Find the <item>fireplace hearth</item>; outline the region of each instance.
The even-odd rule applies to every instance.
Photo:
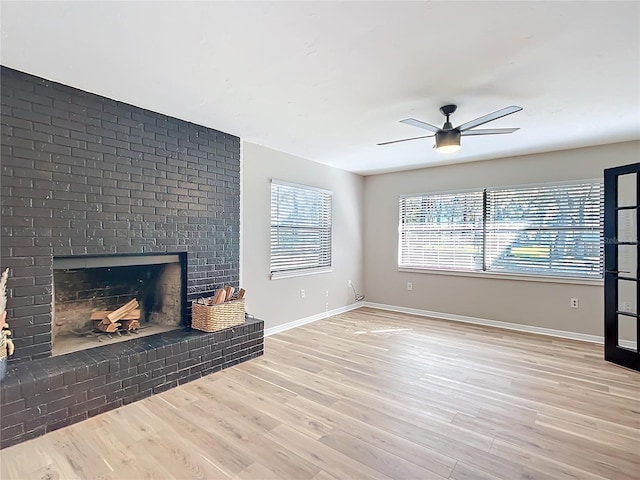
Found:
[[[244,324],[211,333],[184,328],[116,344],[106,345],[62,355],[15,364],[9,369],[0,389],[0,411],[1,417],[0,448],[7,447],[158,393],[262,355],[264,338],[264,321],[247,317]]]

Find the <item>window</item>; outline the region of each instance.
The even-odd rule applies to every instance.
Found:
[[[482,191],[405,196],[400,198],[400,218],[399,267],[586,278],[602,279],[603,266],[602,211],[602,182],[583,182],[571,184],[486,189]]]
[[[331,270],[332,252],[332,192],[318,188],[272,180],[271,185],[271,258],[270,267],[272,279],[295,275],[325,272]]]
[[[482,268],[483,206],[483,192],[470,192],[468,193],[448,193],[436,195],[404,197],[400,199],[400,236],[399,265],[405,267],[463,270],[478,270]]]

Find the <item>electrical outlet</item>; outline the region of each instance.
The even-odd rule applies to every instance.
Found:
[[[301,299],[305,298],[305,291],[306,290],[302,289],[300,291],[300,297]]]
[[[622,311],[627,312],[632,312],[632,307],[630,302],[624,302],[622,305]]]
[[[348,287],[352,287],[353,285],[351,280],[348,280]]]
[[[329,297],[329,292],[327,289],[326,293],[326,297]]]
[[[570,307],[574,309],[580,308],[579,307],[579,302],[577,298],[571,298],[570,301]]]
[[[413,287],[412,282],[407,282],[407,289],[408,291],[412,291]]]

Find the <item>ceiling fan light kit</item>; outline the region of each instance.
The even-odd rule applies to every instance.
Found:
[[[456,110],[458,106],[450,104],[451,105],[445,105],[440,108],[441,113],[447,118],[442,128],[411,118],[402,120],[400,122],[430,131],[435,135],[429,135],[385,142],[380,143],[377,145],[385,145],[431,137],[435,136],[435,147],[438,152],[443,153],[452,153],[459,150],[461,146],[461,136],[491,135],[512,133],[518,130],[518,128],[510,128],[488,129],[472,130],[474,128],[507,115],[520,111],[523,107],[515,106],[510,106],[465,123],[454,128],[449,118]]]

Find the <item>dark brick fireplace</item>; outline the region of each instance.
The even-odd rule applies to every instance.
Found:
[[[243,325],[215,333],[198,332],[190,329],[190,302],[201,296],[208,296],[224,284],[239,287],[240,138],[3,67],[1,71],[1,208],[0,267],[10,267],[8,317],[17,349],[0,392],[0,447],[11,445],[256,356],[262,353],[263,322],[252,319]],[[180,329],[113,345],[52,357],[54,258],[184,254],[185,296]]]

